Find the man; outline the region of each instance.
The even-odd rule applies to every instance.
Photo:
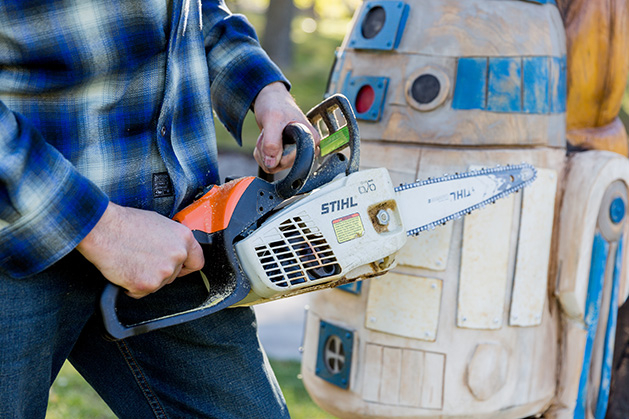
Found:
[[[175,311],[190,305],[202,289],[196,272],[204,265],[203,253],[189,230],[169,218],[188,203],[206,185],[219,182],[212,111],[217,115],[239,142],[244,115],[251,108],[262,131],[254,156],[271,174],[290,166],[292,157],[282,157],[281,132],[289,122],[308,122],[287,92],[288,81],[262,51],[250,25],[242,17],[231,14],[222,1],[154,0],[27,1],[9,0],[0,3],[0,293],[0,418],[45,416],[48,389],[67,357],[120,417],[288,417],[285,404],[256,335],[254,313],[249,309],[228,309],[200,320],[116,342],[104,339],[95,307],[106,280],[122,286],[133,299],[123,302],[122,315],[132,320],[166,308]]]

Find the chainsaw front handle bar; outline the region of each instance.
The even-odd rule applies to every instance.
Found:
[[[307,114],[308,120],[319,130],[322,144],[336,137],[343,137],[347,136],[346,141],[341,141],[340,146],[326,155],[318,157],[315,163],[314,171],[301,190],[302,193],[309,192],[331,181],[341,173],[350,174],[358,171],[360,162],[360,136],[357,122],[349,100],[341,94],[334,94],[310,110]],[[349,146],[350,154],[348,158],[339,151]],[[325,139],[319,123],[324,123],[328,133]],[[345,121],[345,125],[342,126],[335,113],[337,110]]]
[[[296,148],[296,154],[294,163],[285,177],[274,182],[276,193],[281,199],[287,199],[299,193],[306,182],[309,176],[314,163],[315,155],[315,151],[314,140],[309,130],[305,125],[298,123],[291,123],[285,127],[282,137],[285,149],[294,145]]]

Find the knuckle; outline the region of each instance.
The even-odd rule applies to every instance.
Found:
[[[143,296],[147,295],[155,291],[155,287],[153,283],[147,278],[140,278],[135,281],[133,287],[129,291],[132,296]]]

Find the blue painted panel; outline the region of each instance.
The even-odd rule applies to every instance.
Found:
[[[550,92],[551,100],[551,112],[556,113],[560,113],[565,112],[566,108],[567,86],[567,71],[566,56],[562,57],[551,57],[551,64]]]
[[[618,306],[617,302],[618,298],[620,279],[623,262],[623,237],[621,236],[619,240],[615,258],[612,289],[611,294],[609,312],[605,337],[605,342],[600,383],[595,415],[595,419],[604,419],[606,415],[610,391],[614,346],[617,324]]]
[[[345,389],[349,388],[349,382],[351,370],[351,364],[353,352],[354,335],[353,331],[335,325],[322,320],[320,324],[318,349],[315,374],[321,378],[341,388]]]
[[[472,109],[486,109],[486,88],[488,65],[488,59],[484,57],[463,57],[458,59],[457,64],[456,79],[452,105],[453,109],[469,110]]]
[[[532,56],[530,57],[463,57],[458,59],[452,106],[453,109],[468,110],[475,109],[496,112],[540,114],[563,113],[566,107],[566,57]]]
[[[541,56],[537,57],[522,57],[522,78],[523,84],[522,99],[522,112],[529,113],[544,114],[548,113],[550,108],[549,99],[549,57]]]
[[[333,92],[338,91],[339,88],[338,83],[343,65],[344,67],[345,55],[340,49],[335,52],[334,62],[332,66],[332,70],[327,83],[326,92]]]
[[[406,24],[410,8],[406,3],[399,1],[377,0],[366,2],[365,6],[354,28],[350,38],[349,45],[352,48],[374,50],[392,50],[398,48]],[[372,38],[368,39],[363,36],[362,31],[362,24],[371,9],[381,7],[384,11],[386,17],[382,29]]]
[[[605,274],[605,269],[609,251],[609,244],[599,232],[594,237],[585,310],[585,322],[587,329],[587,338],[582,368],[580,378],[578,396],[575,408],[574,415],[574,419],[584,419],[586,406],[587,394],[587,384],[592,355],[592,350],[597,328],[602,297]]]
[[[541,4],[551,4],[556,6],[556,1],[554,0],[520,0],[522,1],[534,3]]]
[[[362,290],[362,281],[357,281],[350,283],[341,285],[337,287],[336,288],[343,291],[358,295],[360,295],[360,294]]]
[[[489,59],[489,78],[487,100],[487,110],[498,112],[520,112],[522,108],[521,105],[522,98],[521,93],[522,73],[522,61],[520,57],[515,57],[495,58],[493,57]]]
[[[347,75],[341,92],[347,97],[350,102],[357,120],[376,121],[380,120],[388,86],[389,79],[385,77],[359,76],[354,78],[350,71]],[[361,88],[366,85],[370,85],[374,89],[375,97],[372,106],[366,111],[362,113],[357,112],[355,104],[357,96]]]

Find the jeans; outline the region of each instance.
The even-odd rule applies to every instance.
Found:
[[[44,272],[30,278],[18,279],[0,274],[0,418],[45,418],[49,389],[65,360],[69,360],[120,418],[276,418],[289,417],[285,402],[257,336],[254,311],[249,308],[230,308],[194,321],[118,341],[106,338],[97,306],[105,281],[98,271],[76,251]],[[180,278],[154,294],[139,300],[123,297],[119,298],[119,316],[129,323],[163,314],[163,310],[179,311],[194,306],[203,295],[204,286],[196,274]]]

